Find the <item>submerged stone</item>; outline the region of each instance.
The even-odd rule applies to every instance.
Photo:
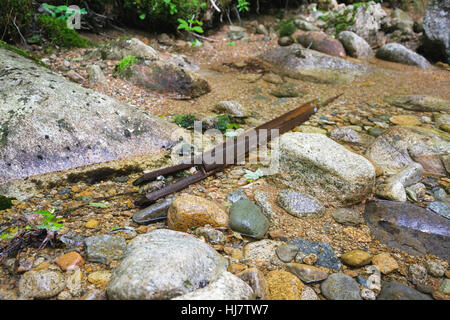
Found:
[[[386,244],[390,247],[401,249],[413,255],[421,255],[430,253],[445,259],[450,259],[450,221],[429,210],[407,202],[403,202],[379,200],[377,201],[368,201],[365,208],[364,217],[369,227],[374,238]]]
[[[321,266],[331,269],[340,270],[342,266],[341,262],[340,262],[335,253],[331,247],[328,243],[320,242],[311,242],[300,238],[296,238],[289,241],[288,243],[297,246],[300,252],[307,254],[313,253],[317,256],[317,260],[315,264]]]

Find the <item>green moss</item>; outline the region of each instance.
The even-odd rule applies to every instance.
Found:
[[[2,195],[0,195],[0,210],[3,210],[8,209],[12,207],[12,201],[10,200],[14,200],[17,198],[9,198]]]
[[[124,58],[117,64],[116,69],[116,71],[120,72],[129,67],[135,64],[139,61],[138,57],[134,56],[128,56]]]
[[[16,53],[39,64],[39,65],[49,68],[49,66],[41,61],[38,57],[33,56],[28,53],[28,51],[20,49],[12,45],[8,44],[5,42],[0,40],[0,48],[2,48]]]
[[[231,120],[229,116],[227,115],[221,115],[217,116],[217,121],[216,123],[217,129],[223,132],[227,130],[228,127],[231,122]]]
[[[83,38],[73,29],[68,28],[65,20],[59,20],[55,18],[48,16],[40,16],[38,21],[41,28],[44,32],[51,43],[58,46],[67,48],[71,48],[76,47],[84,48],[94,45],[91,42]]]
[[[279,36],[282,37],[286,36],[290,36],[295,32],[297,28],[293,21],[289,20],[288,20],[280,23],[279,28]]]
[[[195,120],[196,120],[195,115],[191,114],[184,114],[175,117],[175,123],[184,128],[193,128]]]

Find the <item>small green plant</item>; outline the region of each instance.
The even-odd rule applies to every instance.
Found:
[[[280,23],[279,28],[279,36],[282,37],[286,36],[290,36],[295,32],[297,28],[293,21],[289,20],[288,20]]]
[[[76,14],[86,14],[87,12],[85,8],[83,8],[79,10],[69,9],[70,8],[66,5],[62,5],[56,6],[45,3],[41,5],[49,12],[52,17],[57,19],[60,20],[66,20],[70,18],[72,16]]]
[[[238,0],[238,4],[236,5],[237,9],[241,12],[246,11],[247,13],[250,9],[250,3],[248,1],[242,0]]]
[[[194,127],[194,123],[196,119],[195,115],[191,114],[182,114],[184,115],[179,115],[175,117],[175,123],[181,127],[186,128],[192,128]]]
[[[57,218],[55,214],[54,213],[53,215],[54,211],[53,208],[51,211],[45,210],[40,210],[35,212],[43,217],[43,221],[35,227],[41,229],[45,229],[53,231],[56,231],[62,228],[64,226],[59,222],[63,219],[61,218]],[[31,226],[26,226],[29,227],[30,230]]]
[[[226,131],[228,126],[231,122],[230,117],[227,115],[220,115],[218,116],[217,117],[216,124],[217,129],[223,132],[225,132]]]
[[[124,58],[116,65],[115,70],[115,71],[120,72],[131,66],[135,64],[139,61],[139,58],[135,56],[127,56]]]
[[[234,41],[230,41],[226,43],[226,45],[231,46],[235,46],[236,44],[236,42]]]
[[[193,40],[191,45],[194,47],[200,47],[202,46],[202,42],[197,39],[194,39],[194,42]]]
[[[202,27],[200,27],[204,24],[201,21],[197,20],[189,20],[187,21],[183,19],[179,18],[177,21],[179,22],[178,28],[176,29],[183,30],[199,33],[203,33],[204,31]]]

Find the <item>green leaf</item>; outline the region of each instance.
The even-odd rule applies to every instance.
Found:
[[[142,20],[144,20],[146,18],[146,14],[144,13],[142,14],[138,17]]]
[[[202,27],[198,26],[194,26],[193,28],[192,26],[192,31],[194,31],[198,33],[203,33],[204,31]]]

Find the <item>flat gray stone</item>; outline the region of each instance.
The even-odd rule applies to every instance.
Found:
[[[332,300],[361,300],[359,284],[355,280],[349,276],[343,273],[335,273],[330,275],[321,285],[321,289],[322,293],[327,299]]]
[[[279,205],[290,214],[296,217],[301,218],[314,218],[321,217],[325,213],[325,209],[322,204],[317,201],[314,197],[294,191],[295,190],[286,189],[281,191],[278,195],[277,200]]]
[[[385,45],[378,49],[376,53],[376,57],[380,59],[414,66],[424,69],[428,69],[431,68],[431,64],[422,56],[409,49],[402,45],[398,43],[390,43]]]
[[[87,256],[87,261],[108,264],[113,260],[121,259],[124,253],[126,246],[125,238],[121,236],[105,235],[100,235],[96,236],[92,236],[86,239],[85,241]]]
[[[398,282],[382,282],[382,288],[377,300],[434,300],[430,296],[422,293],[410,287],[404,285]]]

